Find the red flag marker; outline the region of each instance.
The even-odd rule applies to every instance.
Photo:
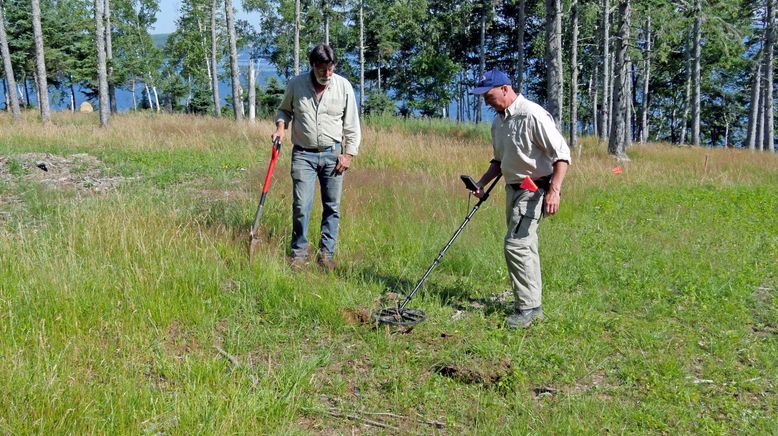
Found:
[[[616,166],[612,171],[613,174],[621,174],[622,172],[622,168],[620,166]]]
[[[531,178],[527,177],[526,176],[520,185],[520,188],[533,192],[537,191],[539,189],[538,188]]]

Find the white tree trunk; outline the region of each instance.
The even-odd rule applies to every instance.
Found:
[[[615,44],[615,54],[613,100],[613,109],[609,142],[608,147],[608,153],[624,158],[627,139],[627,109],[629,94],[628,95],[627,53],[630,35],[630,0],[619,0],[619,29]]]
[[[364,79],[365,68],[364,45],[364,0],[360,0],[359,7],[359,51],[360,73],[360,114],[364,113],[365,94]]]
[[[752,69],[753,72],[749,115],[745,146],[750,150],[755,150],[757,139],[756,133],[758,122],[759,107],[761,103],[760,99],[761,95],[761,69],[762,65],[761,52],[756,55],[756,56],[753,62]]]
[[[602,90],[601,95],[602,100],[599,112],[598,136],[602,138],[606,137],[608,130],[609,108],[609,88],[610,84],[609,69],[610,58],[609,49],[610,40],[609,31],[609,9],[610,7],[609,0],[602,0],[601,7],[602,16],[600,34],[600,41],[602,57],[601,59],[602,71],[602,78],[600,88]]]
[[[330,40],[329,35],[330,31],[329,0],[323,0],[322,5],[322,12],[324,20],[324,37],[325,35],[324,43],[328,45],[330,44]]]
[[[110,0],[105,0],[105,7],[104,14],[105,24],[104,28],[105,38],[106,62],[107,70],[107,76],[110,110],[112,114],[118,111],[117,107],[115,87],[114,79],[113,64],[112,39],[112,31],[110,5]]]
[[[578,34],[579,30],[578,25],[578,0],[571,0],[570,24],[572,33],[570,45],[571,54],[570,55],[571,68],[570,95],[570,124],[569,132],[570,142],[569,146],[573,149],[578,149],[577,130],[577,109],[578,87]]]
[[[232,84],[232,96],[236,122],[243,120],[243,106],[241,97],[238,62],[237,63],[238,54],[237,54],[234,12],[232,0],[225,0],[226,21],[228,32],[230,59],[230,64]]]
[[[545,52],[546,72],[547,109],[554,119],[557,127],[561,132],[562,118],[563,86],[562,82],[561,37],[561,17],[562,13],[560,0],[546,0],[546,48]]]
[[[146,97],[149,105],[149,109],[153,111],[154,111],[155,107],[154,106],[154,102],[152,98],[151,91],[149,86],[148,81],[143,83],[145,84],[144,85],[146,93]]]
[[[256,78],[255,73],[254,60],[250,58],[249,65],[248,79],[248,83],[249,91],[248,89],[249,117],[249,122],[253,124],[256,119]]]
[[[17,92],[18,87],[16,83],[11,62],[10,54],[5,26],[5,18],[3,5],[0,1],[0,53],[2,56],[5,79],[7,84],[9,100],[8,105],[12,114],[14,122],[19,122],[21,118],[19,99]]]
[[[593,135],[598,135],[599,122],[598,113],[598,100],[599,96],[598,92],[599,72],[599,66],[597,61],[594,61],[594,71],[590,78],[591,111],[592,121],[592,126],[591,130]]]
[[[776,37],[775,32],[775,19],[776,15],[775,6],[775,0],[767,0],[767,25],[765,39],[764,62],[765,79],[764,102],[764,122],[763,151],[775,152],[774,139],[774,106],[773,89],[774,67],[774,50]]]
[[[157,113],[161,112],[161,108],[158,95],[157,88],[155,85],[152,85],[152,90],[154,95],[154,99],[156,106],[156,111]]]
[[[71,75],[69,82],[70,80],[69,87],[70,92],[69,94],[70,104],[70,108],[71,112],[76,112],[76,101],[74,85],[72,81],[72,77]]]
[[[700,128],[701,106],[701,39],[702,9],[701,0],[695,0],[694,7],[693,54],[693,84],[692,107],[692,144],[696,146],[700,146]]]
[[[650,64],[651,50],[651,17],[647,16],[646,25],[644,32],[645,46],[643,54],[643,79],[641,113],[640,143],[644,143],[648,142],[649,130],[648,118],[649,104]]]
[[[210,64],[211,72],[210,74],[212,83],[211,85],[212,89],[212,95],[214,107],[214,114],[217,118],[221,116],[221,110],[218,83],[217,54],[218,50],[217,43],[216,18],[217,8],[217,0],[212,0],[211,5],[211,60]]]
[[[295,0],[295,14],[294,37],[294,72],[295,76],[300,75],[300,43],[301,11],[300,0]]]
[[[487,15],[486,4],[486,0],[484,0],[482,6],[482,11],[480,23],[480,34],[479,57],[479,79],[485,75],[485,60],[486,30],[486,21]],[[475,119],[476,123],[480,123],[482,119],[482,96],[475,96],[476,112]]]
[[[49,102],[47,77],[44,52],[44,46],[41,25],[41,13],[39,0],[31,0],[32,10],[33,31],[35,44],[36,62],[36,74],[40,105],[41,121],[45,124],[50,122],[51,116]]]
[[[131,85],[131,96],[133,108],[133,112],[137,112],[137,101],[135,91],[136,93],[136,80],[134,76],[130,79]]]
[[[97,62],[98,81],[99,109],[100,127],[107,127],[110,114],[110,107],[108,91],[107,70],[106,63],[105,38],[103,0],[95,0],[95,7],[94,16],[96,27],[96,40]]]

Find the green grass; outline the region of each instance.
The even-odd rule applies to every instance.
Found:
[[[429,318],[409,333],[373,327],[354,320],[380,306],[388,291],[408,292],[470,210],[457,175],[484,171],[491,149],[480,133],[454,135],[455,124],[416,132],[396,121],[366,124],[364,146],[346,179],[337,272],[326,275],[315,268],[293,275],[285,261],[290,234],[289,150],[284,147],[262,222],[263,244],[255,262],[249,262],[245,245],[270,149],[263,144],[272,127],[237,128],[229,122],[182,117],[114,117],[110,132],[92,130],[96,120],[61,116],[48,133],[29,121],[22,129],[0,128],[0,152],[7,157],[2,194],[19,199],[0,208],[0,320],[0,433],[289,433],[336,432],[508,434],[543,433],[775,433],[778,401],[778,158],[764,154],[651,145],[632,148],[624,174],[616,177],[602,147],[587,139],[582,158],[572,165],[559,214],[540,223],[546,320],[522,332],[504,329],[505,308],[486,301],[508,286],[502,251],[504,196],[500,191],[479,211],[410,305],[424,310]],[[127,178],[118,190],[97,194],[44,188],[28,178],[29,170],[14,155],[35,151],[64,155],[88,153],[100,158],[104,174]],[[156,133],[139,140],[138,124]],[[367,420],[385,422],[389,429],[366,425]],[[310,238],[315,241],[318,220],[313,219]],[[218,349],[238,359],[237,368]],[[444,430],[423,421],[444,422]]]

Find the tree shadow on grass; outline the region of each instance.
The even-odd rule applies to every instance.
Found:
[[[506,293],[492,295],[485,297],[472,297],[472,292],[464,287],[458,280],[449,276],[445,276],[436,280],[429,277],[413,297],[418,298],[421,294],[438,298],[442,305],[464,312],[474,312],[481,311],[487,316],[496,313],[504,314],[512,312],[512,303],[506,302]],[[379,271],[373,267],[343,269],[336,272],[343,280],[358,278],[368,282],[379,283],[383,289],[381,296],[381,304],[390,306],[402,304],[408,294],[412,292],[421,276],[412,280],[389,273]]]

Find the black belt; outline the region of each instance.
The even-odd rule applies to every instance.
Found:
[[[321,149],[315,148],[311,149],[302,147],[298,145],[294,145],[293,150],[309,152],[314,153],[318,153],[330,151],[334,150],[335,145]]]
[[[532,180],[538,188],[542,188],[544,191],[548,191],[550,186],[551,179],[551,175],[546,176],[542,177]],[[520,187],[521,183],[515,183],[513,184],[509,184],[513,189],[517,190],[524,189]]]

